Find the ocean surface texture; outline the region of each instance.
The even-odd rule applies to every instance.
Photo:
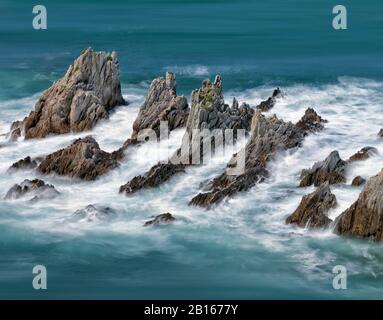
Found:
[[[381,298],[383,282],[383,253],[381,244],[335,236],[331,231],[313,231],[286,225],[284,221],[297,207],[302,197],[315,188],[298,188],[300,171],[337,149],[344,160],[364,146],[375,146],[380,155],[351,166],[347,173],[347,183],[332,188],[340,204],[329,213],[334,219],[355,201],[363,187],[351,187],[351,180],[357,175],[369,177],[379,173],[383,163],[383,140],[376,135],[383,126],[383,3],[379,0],[343,0],[348,12],[348,30],[332,29],[332,7],[339,3],[327,0],[296,0],[240,1],[219,0],[61,1],[43,0],[48,12],[48,30],[38,32],[32,28],[32,1],[0,0],[0,134],[6,133],[14,120],[21,119],[31,111],[42,92],[63,75],[68,67],[84,48],[91,46],[95,50],[116,51],[119,57],[123,95],[130,105],[118,107],[109,120],[98,125],[91,133],[106,152],[117,149],[131,135],[132,125],[152,80],[170,70],[176,73],[178,93],[190,98],[191,90],[200,87],[202,80],[220,74],[223,80],[225,99],[229,104],[234,97],[253,106],[268,97],[277,86],[287,93],[268,114],[275,113],[284,120],[297,121],[310,106],[329,121],[324,131],[306,138],[301,149],[279,155],[269,166],[272,175],[268,181],[207,211],[186,205],[199,191],[201,183],[223,171],[231,155],[217,158],[207,165],[190,169],[156,189],[142,191],[128,197],[118,194],[119,187],[137,174],[141,174],[178,147],[184,132],[176,129],[161,145],[148,144],[133,149],[120,168],[93,182],[84,182],[51,175],[42,178],[62,194],[53,200],[31,203],[20,200],[3,200],[5,193],[15,183],[38,177],[35,172],[5,173],[12,163],[26,156],[41,156],[67,146],[76,138],[86,136],[89,132],[49,137],[45,139],[22,141],[0,148],[0,298],[94,298],[119,299],[212,298],[354,299]],[[73,219],[73,212],[90,204],[108,205],[116,213],[110,220]],[[178,218],[175,223],[157,228],[144,228],[143,224],[149,217],[169,211]],[[48,269],[48,290],[33,290],[32,267],[43,264]],[[344,265],[348,273],[347,290],[333,290],[333,267]]]

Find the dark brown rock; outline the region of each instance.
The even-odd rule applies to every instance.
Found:
[[[121,87],[119,77],[119,65],[115,51],[111,53],[101,52],[95,52],[89,47],[77,58],[73,65],[71,65],[63,78],[57,81],[47,90],[42,95],[36,105],[34,110],[22,122],[14,123],[11,133],[11,135],[17,135],[14,130],[21,130],[24,134],[26,139],[35,138],[43,138],[50,134],[61,134],[71,132],[77,132],[91,129],[99,120],[107,118],[109,111],[117,105],[125,104],[121,94]]]
[[[37,162],[36,160],[32,160],[30,156],[27,156],[27,157],[16,162],[11,165],[7,172],[10,172],[18,170],[29,170],[33,169],[37,167]]]
[[[213,205],[221,201],[226,197],[230,197],[239,192],[247,191],[255,185],[262,182],[270,175],[266,168],[267,164],[271,161],[278,152],[298,147],[300,146],[304,138],[311,130],[307,131],[290,122],[285,122],[277,118],[275,115],[269,118],[265,118],[259,110],[253,118],[252,129],[252,133],[250,139],[243,150],[233,156],[226,169],[232,169],[237,167],[238,163],[244,162],[244,168],[243,172],[233,174],[227,170],[219,176],[211,181],[210,186],[210,191],[199,194],[192,199],[189,204],[209,208]]]
[[[173,222],[177,219],[171,214],[169,213],[165,213],[155,216],[155,217],[153,216],[151,220],[145,222],[144,224],[145,228],[147,226],[158,226],[164,224],[168,224]]]
[[[7,193],[4,198],[5,200],[14,199],[18,199],[22,197],[31,196],[33,197],[29,201],[35,201],[43,199],[48,199],[56,197],[59,193],[54,187],[53,185],[47,184],[43,181],[38,179],[31,180],[25,179],[22,183],[14,185]]]
[[[323,161],[315,163],[311,169],[307,169],[303,170],[301,174],[301,178],[300,187],[305,187],[313,185],[318,186],[325,182],[329,182],[330,184],[334,184],[346,182],[346,178],[345,176],[347,163],[340,158],[338,151],[334,151]]]
[[[363,185],[366,181],[365,179],[360,176],[355,177],[352,181],[352,186],[358,186]]]
[[[367,146],[363,148],[349,158],[350,161],[360,161],[365,160],[373,156],[378,154],[378,150],[376,148]]]
[[[277,101],[277,97],[278,99],[282,94],[281,90],[278,88],[274,90],[272,96],[270,97],[266,100],[261,102],[256,108],[258,110],[263,111],[261,112],[266,112],[273,108],[275,105]]]
[[[364,238],[376,241],[383,241],[383,169],[379,174],[369,179],[359,197],[355,203],[335,220],[336,225],[335,230],[337,234]]]
[[[94,138],[89,136],[81,139],[78,139],[66,148],[55,152],[47,156],[38,167],[39,172],[46,174],[54,173],[71,177],[75,177],[86,180],[94,180],[99,176],[119,166],[117,161],[112,154],[101,150]]]
[[[323,124],[328,122],[328,121],[324,119],[316,113],[314,109],[312,108],[308,108],[305,112],[304,116],[301,119],[296,125],[299,128],[307,132],[316,132],[320,131],[324,129],[324,125]]]
[[[328,226],[332,221],[327,215],[328,211],[332,208],[336,207],[337,203],[335,195],[331,193],[331,191],[328,182],[326,182],[319,187],[313,192],[303,197],[298,207],[286,220],[286,224],[295,224],[300,227],[315,228],[323,228]]]

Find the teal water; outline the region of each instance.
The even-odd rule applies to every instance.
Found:
[[[332,28],[332,8],[336,3],[328,0],[308,1],[301,0],[237,1],[216,0],[194,1],[66,1],[62,3],[47,0],[43,3],[48,9],[48,31],[32,30],[32,1],[0,1],[0,134],[6,132],[13,121],[26,115],[33,107],[42,91],[63,75],[67,68],[84,48],[90,46],[96,50],[117,51],[120,62],[122,89],[129,106],[119,108],[109,121],[97,127],[92,133],[103,148],[109,151],[119,147],[131,132],[131,126],[151,80],[169,69],[176,72],[179,93],[189,97],[191,90],[200,86],[202,80],[218,73],[223,77],[226,101],[234,96],[253,105],[267,97],[276,86],[282,87],[288,94],[272,111],[284,119],[296,121],[307,107],[312,106],[330,122],[323,133],[308,138],[300,151],[282,156],[272,165],[274,177],[268,182],[208,212],[187,206],[188,200],[197,193],[201,182],[221,172],[230,155],[198,170],[194,169],[157,190],[140,193],[130,198],[119,196],[118,187],[137,174],[142,173],[158,160],[152,155],[154,146],[147,146],[135,151],[141,157],[129,158],[120,169],[93,183],[76,182],[53,176],[43,179],[55,185],[62,195],[53,201],[31,205],[21,201],[0,201],[0,298],[214,298],[361,299],[382,297],[383,256],[380,244],[340,238],[328,232],[311,232],[284,225],[284,220],[308,191],[296,188],[300,170],[309,167],[336,148],[344,159],[366,145],[373,145],[383,152],[383,142],[376,139],[376,134],[383,125],[383,29],[383,4],[377,0],[360,1],[352,0],[342,1],[348,10],[348,30],[337,31]],[[42,141],[19,141],[16,145],[0,148],[0,198],[13,184],[36,176],[32,172],[9,175],[5,173],[10,164],[26,155],[37,156],[57,150],[82,134],[52,137]],[[71,221],[72,212],[91,203],[110,205],[118,214],[113,221]],[[345,185],[333,188],[340,206],[331,213],[333,219],[356,200],[360,190]],[[152,229],[142,227],[143,222],[152,215],[169,211],[180,217],[175,225]],[[349,170],[348,181],[358,174],[368,177],[382,169],[383,157],[379,156]],[[32,267],[41,263],[48,268],[48,291],[32,290]],[[332,288],[332,267],[344,264],[348,270],[348,290],[338,291]],[[169,145],[157,146],[160,158],[177,147],[182,136],[181,131],[172,133]]]

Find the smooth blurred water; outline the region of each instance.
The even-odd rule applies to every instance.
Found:
[[[229,103],[234,96],[254,106],[269,95],[277,85],[288,93],[271,112],[286,120],[297,121],[307,107],[313,107],[329,121],[324,132],[308,137],[301,149],[281,155],[269,166],[273,174],[269,181],[209,211],[188,207],[187,203],[199,190],[201,182],[220,173],[231,156],[227,155],[201,168],[193,168],[158,189],[140,192],[129,198],[118,194],[119,186],[164,158],[179,145],[184,130],[173,132],[169,140],[158,146],[148,144],[131,152],[120,168],[94,182],[81,182],[55,176],[42,177],[61,191],[61,196],[53,200],[31,204],[24,201],[0,201],[0,298],[299,298],[308,299],[331,298],[381,298],[383,260],[382,245],[337,237],[330,232],[301,230],[284,224],[285,217],[295,210],[302,196],[314,189],[297,189],[299,171],[324,158],[335,148],[344,159],[366,145],[378,147],[380,155],[351,167],[347,174],[348,184],[332,188],[340,205],[329,214],[333,219],[356,200],[361,189],[348,186],[355,175],[372,176],[382,168],[383,142],[375,136],[383,125],[382,3],[378,1],[345,1],[349,16],[349,30],[335,31],[332,27],[332,1],[275,0],[263,1],[144,1],[64,1],[43,1],[48,10],[48,31],[32,30],[32,8],[35,3],[28,1],[0,1],[0,133],[6,132],[12,121],[23,118],[33,107],[42,91],[63,75],[68,66],[84,47],[118,52],[123,92],[130,105],[118,108],[109,121],[98,125],[92,133],[105,151],[111,151],[120,146],[131,133],[131,127],[151,80],[170,69],[177,73],[178,92],[189,97],[191,90],[200,86],[202,79],[221,73],[224,82],[225,98]],[[66,146],[75,138],[89,133],[64,135],[35,141],[22,141],[0,149],[0,198],[14,184],[37,175],[33,172],[6,173],[7,167],[22,157],[44,155]],[[91,203],[109,205],[118,215],[109,221],[72,221],[73,212]],[[143,224],[150,216],[170,211],[179,219],[174,225],[157,228],[142,228]],[[332,288],[332,267],[340,264],[349,268],[348,290],[337,291]],[[32,290],[32,266],[42,264],[48,268],[48,291]]]

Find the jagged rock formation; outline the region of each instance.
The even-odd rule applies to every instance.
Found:
[[[115,211],[110,208],[110,207],[99,205],[93,205],[91,204],[82,209],[76,210],[73,215],[72,214],[71,220],[79,221],[80,220],[84,220],[88,222],[101,221],[108,220],[115,217],[116,215]]]
[[[383,138],[383,129],[381,129],[378,134],[379,137],[382,138]]]
[[[33,159],[32,160],[30,156],[27,156],[27,157],[16,162],[11,165],[7,171],[8,172],[12,172],[18,170],[29,170],[33,169],[37,167],[37,161]]]
[[[171,72],[167,72],[165,78],[161,77],[153,80],[149,89],[144,103],[141,107],[138,115],[133,124],[133,132],[130,138],[125,141],[122,147],[114,152],[118,159],[122,159],[124,156],[124,152],[129,146],[139,144],[144,141],[147,136],[147,129],[153,130],[158,138],[160,137],[160,122],[167,121],[169,131],[185,126],[189,115],[189,109],[187,99],[183,96],[177,96],[176,89],[176,79],[175,74]]]
[[[209,208],[213,205],[221,201],[226,197],[230,197],[239,192],[247,191],[255,185],[262,182],[269,174],[267,169],[267,165],[279,151],[295,148],[300,146],[304,138],[311,130],[307,131],[290,122],[285,122],[279,119],[275,115],[269,118],[264,117],[259,110],[253,118],[252,129],[252,134],[244,149],[235,155],[230,161],[226,168],[231,170],[236,167],[241,163],[244,163],[244,168],[238,173],[232,174],[228,174],[228,170],[210,182],[210,191],[204,193],[200,193],[191,200],[189,204]],[[306,122],[307,128],[314,128],[310,124],[311,118],[303,117],[301,122]]]
[[[25,139],[38,138],[43,138],[50,134],[61,134],[71,132],[77,132],[91,129],[99,120],[107,118],[109,111],[117,105],[125,104],[121,94],[121,87],[119,77],[119,65],[116,53],[94,52],[90,47],[83,52],[69,68],[64,77],[57,81],[47,90],[42,95],[36,105],[34,110],[21,122],[16,122],[12,125],[10,137],[16,137],[24,131]]]
[[[255,112],[246,104],[239,105],[235,98],[231,107],[224,103],[221,78],[217,76],[213,84],[208,80],[203,81],[202,88],[192,91],[191,108],[186,127],[186,132],[182,140],[181,146],[169,160],[168,163],[159,163],[149,170],[146,174],[138,176],[134,178],[126,184],[120,187],[120,193],[130,194],[144,188],[149,188],[156,187],[168,180],[177,173],[184,171],[187,166],[201,163],[205,161],[209,152],[213,151],[224,143],[226,138],[226,133],[225,129],[232,129],[233,134],[232,139],[236,140],[239,128],[246,132],[250,130],[252,116]],[[211,144],[211,150],[206,150],[205,144]],[[203,136],[203,142],[200,141]]]
[[[349,158],[350,161],[360,161],[365,160],[373,156],[378,154],[378,150],[376,148],[367,146],[363,148]]]
[[[304,115],[296,125],[299,128],[307,132],[316,132],[320,131],[324,129],[324,123],[327,123],[328,121],[324,119],[316,113],[314,109],[313,108],[309,108],[305,111]]]
[[[158,226],[164,224],[168,224],[173,222],[177,219],[171,214],[169,213],[165,213],[155,216],[155,217],[153,216],[151,220],[145,222],[144,224],[145,228],[147,226]]]
[[[26,197],[28,195],[32,197],[28,201],[37,201],[43,199],[50,199],[55,197],[60,194],[54,187],[53,185],[47,184],[43,181],[38,179],[30,180],[27,179],[19,184],[15,184],[7,193],[4,198],[5,200],[14,199],[18,199],[22,197]]]
[[[94,138],[89,136],[84,138],[75,140],[71,145],[64,149],[55,152],[49,155],[42,161],[38,167],[38,171],[45,174],[54,173],[71,177],[75,177],[86,180],[94,180],[99,176],[119,166],[117,161],[112,154],[101,150],[98,144]]]
[[[286,224],[295,224],[300,227],[315,228],[323,228],[328,226],[332,221],[327,215],[328,211],[332,208],[336,207],[337,203],[335,195],[331,192],[328,181],[323,184],[313,192],[303,197],[298,207],[286,220]]]
[[[356,176],[352,181],[352,186],[359,186],[365,183],[366,181],[365,179],[360,176]]]
[[[277,97],[278,99],[282,94],[281,90],[278,88],[274,90],[272,96],[270,97],[266,100],[261,102],[256,108],[258,110],[263,111],[261,112],[266,112],[273,108],[275,105],[277,101]]]
[[[352,236],[370,239],[370,240],[379,241],[383,240],[383,169],[379,174],[369,179],[366,184],[357,201],[348,209],[339,216],[335,221],[336,226],[335,228],[335,232],[341,235]]]
[[[301,178],[300,187],[305,187],[313,185],[318,186],[325,182],[329,182],[330,184],[334,184],[346,182],[346,170],[347,162],[343,161],[340,157],[338,151],[334,151],[323,161],[315,163],[311,169],[304,169],[301,174]]]

